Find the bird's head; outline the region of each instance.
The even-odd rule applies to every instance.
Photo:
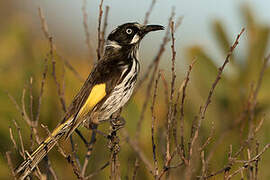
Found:
[[[107,40],[109,44],[113,45],[116,47],[128,46],[132,46],[138,44],[143,38],[146,34],[153,31],[162,30],[164,29],[164,27],[160,25],[142,25],[138,23],[134,22],[132,23],[126,23],[119,26],[114,30],[110,33]]]

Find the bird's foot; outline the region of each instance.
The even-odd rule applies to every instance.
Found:
[[[119,118],[114,118],[110,120],[111,127],[112,129],[112,133],[113,131],[117,131],[122,128],[123,128],[126,123],[125,119],[122,117],[117,117]]]

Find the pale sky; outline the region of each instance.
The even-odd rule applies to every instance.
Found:
[[[243,19],[240,15],[240,7],[245,3],[249,4],[252,8],[259,20],[270,25],[270,13],[269,9],[270,5],[270,0],[158,0],[148,22],[150,23],[166,25],[171,10],[174,5],[177,16],[183,16],[184,18],[182,25],[176,35],[176,40],[177,48],[180,54],[182,53],[184,48],[194,44],[199,44],[215,52],[215,42],[211,30],[211,22],[215,19],[222,19],[226,26],[226,30],[232,35],[231,41],[244,25]],[[82,13],[81,9],[83,0],[32,0],[28,0],[28,7],[22,9],[28,11],[35,20],[37,28],[40,28],[39,20],[37,14],[37,7],[41,7],[47,20],[50,31],[56,40],[57,45],[64,48],[67,43],[74,49],[80,49],[83,55],[86,51],[84,31],[82,23]],[[110,5],[108,32],[118,25],[130,21],[143,22],[144,16],[151,3],[152,0],[104,0],[104,5]],[[89,26],[91,30],[90,35],[96,39],[96,29],[97,25],[99,0],[87,0],[87,7],[89,18]],[[142,57],[146,52],[152,51],[153,55],[158,50],[158,45],[161,41],[163,36],[163,32],[154,33],[143,42],[141,48],[141,53]]]

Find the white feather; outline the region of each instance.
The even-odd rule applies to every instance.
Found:
[[[135,34],[135,35],[130,43],[130,44],[134,44],[138,42],[140,40],[140,36],[137,34]]]
[[[105,49],[107,47],[111,47],[119,49],[123,47],[116,42],[117,41],[112,41],[108,40],[106,46],[105,44]]]

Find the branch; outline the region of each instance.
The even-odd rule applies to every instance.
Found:
[[[52,36],[49,33],[47,23],[45,18],[43,14],[43,12],[41,8],[38,8],[38,11],[41,22],[41,28],[45,36],[45,37],[48,41],[53,50],[56,51],[56,47],[55,44],[50,44],[52,43],[51,40]],[[71,70],[71,71],[80,82],[83,82],[84,81],[84,77],[83,79],[78,72],[69,62],[69,61],[59,54],[56,55],[64,62],[64,63],[69,70]]]
[[[136,132],[136,135],[138,138],[141,130],[141,125],[144,119],[144,117],[147,106],[151,91],[152,87],[159,65],[160,60],[162,55],[165,50],[165,47],[166,45],[169,41],[169,28],[168,28],[165,35],[163,39],[163,43],[161,45],[158,53],[154,59],[151,64],[148,68],[147,72],[140,82],[137,84],[137,88],[139,88],[141,84],[139,83],[144,81],[144,77],[146,79],[152,68],[153,66],[154,68],[152,75],[149,82],[147,86],[146,93],[146,97],[143,105],[142,110],[139,121],[138,120]],[[168,24],[169,26],[175,14],[173,10],[172,13],[169,19],[169,22]]]
[[[154,138],[155,130],[156,121],[156,117],[154,111],[156,100],[157,94],[157,90],[158,84],[161,74],[159,73],[155,83],[154,92],[151,108],[152,118],[151,134],[152,144],[152,148],[154,164],[155,169],[154,174],[154,178],[157,179],[158,177],[158,164],[156,154],[156,146]]]
[[[222,66],[218,68],[218,73],[216,78],[211,88],[206,101],[205,103],[200,109],[198,117],[196,117],[194,118],[196,119],[198,118],[198,124],[196,128],[195,132],[191,139],[191,144],[189,150],[189,156],[191,157],[194,144],[198,136],[198,134],[201,124],[202,120],[205,118],[205,114],[209,104],[211,103],[211,99],[214,91],[218,83],[221,78],[222,73],[225,67],[229,62],[229,60],[234,50],[237,46],[239,42],[239,40],[241,36],[245,30],[244,27],[238,35],[237,35],[236,39],[233,44],[230,48],[230,49],[224,62]]]
[[[148,10],[145,15],[144,22],[144,24],[145,26],[148,22],[150,15],[151,14],[155,4],[156,4],[156,0],[152,0],[151,4]]]
[[[103,0],[101,0],[99,7],[99,11],[98,24],[98,36],[97,34],[98,40],[98,46],[96,51],[97,53],[97,59],[99,60],[101,57],[101,47],[102,49],[101,44],[102,41],[101,36],[101,24],[103,12],[102,8],[103,4]]]
[[[101,48],[101,54],[103,54],[104,50],[105,41],[105,37],[108,23],[109,6],[106,6],[104,18],[103,24],[103,28],[101,32],[101,46],[100,44]]]

